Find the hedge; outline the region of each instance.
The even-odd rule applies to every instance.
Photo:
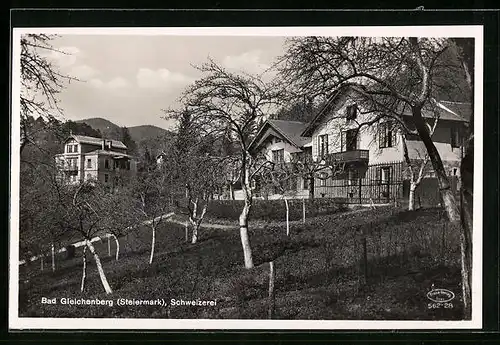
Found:
[[[341,199],[337,198],[334,199],[326,198],[312,200],[308,199],[288,199],[289,209],[289,214],[290,220],[298,220],[302,219],[303,211],[303,202],[305,202],[306,210],[306,217],[313,217],[319,215],[336,213],[347,209],[345,202]],[[284,199],[274,200],[263,200],[257,199],[253,201],[250,215],[251,219],[274,220],[284,220],[286,216],[286,208]],[[209,202],[206,217],[216,219],[238,220],[244,205],[244,200],[213,200]]]

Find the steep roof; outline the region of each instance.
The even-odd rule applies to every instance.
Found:
[[[96,145],[101,146],[104,139],[107,142],[111,142],[111,146],[115,148],[126,149],[128,148],[121,142],[121,141],[94,137],[79,135],[70,135],[70,136],[67,140],[71,138],[75,140],[80,143],[87,144]]]
[[[277,120],[273,120],[269,119],[261,127],[249,146],[250,150],[256,145],[257,145],[261,139],[262,135],[265,133],[265,129],[269,127],[273,128],[277,132],[283,136],[289,143],[299,148],[304,146],[310,139],[306,137],[302,137],[301,134],[307,126],[307,123],[297,121]]]
[[[470,103],[446,101],[436,101],[438,108],[440,121],[441,120],[463,122],[467,122],[470,120],[472,111]],[[339,101],[344,94],[349,90],[355,91],[348,86],[343,86],[336,90],[314,117],[312,121],[306,126],[301,134],[303,136],[312,136],[312,132],[316,129],[323,119],[333,107],[337,101]],[[424,108],[421,115],[425,118],[435,118],[434,112],[429,109]],[[347,116],[343,113],[336,116],[340,118]],[[403,116],[409,117],[413,114],[408,113],[404,113]]]

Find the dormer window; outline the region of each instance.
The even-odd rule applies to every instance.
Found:
[[[351,104],[353,105],[348,105],[346,108],[346,119],[349,120],[355,120],[357,116],[357,114],[358,108],[356,104]]]

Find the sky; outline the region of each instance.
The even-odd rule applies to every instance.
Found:
[[[53,46],[67,54],[52,52],[48,57],[63,73],[80,79],[66,85],[59,95],[60,103],[66,120],[77,120],[96,117],[103,117],[121,126],[152,125],[172,130],[173,121],[163,119],[162,109],[179,106],[178,99],[184,89],[201,75],[192,65],[199,65],[211,58],[231,71],[243,71],[254,74],[262,73],[272,65],[276,58],[283,53],[284,37],[220,36],[170,36],[76,35],[64,35],[54,39]]]

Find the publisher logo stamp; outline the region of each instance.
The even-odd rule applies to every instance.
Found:
[[[451,291],[446,289],[439,288],[430,290],[427,294],[427,298],[432,302],[428,304],[428,309],[433,309],[444,308],[448,309],[453,308],[453,304],[450,302],[455,298],[455,294]]]

